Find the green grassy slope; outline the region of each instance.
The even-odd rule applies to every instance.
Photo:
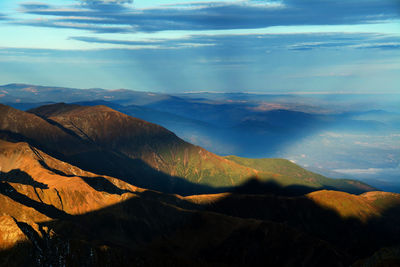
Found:
[[[244,166],[255,169],[259,171],[258,176],[263,181],[272,180],[283,186],[296,185],[305,186],[315,188],[334,188],[338,190],[355,193],[360,193],[373,190],[372,187],[364,183],[358,181],[345,179],[333,179],[311,172],[290,161],[285,159],[263,158],[259,159],[243,158],[235,156],[227,156],[224,158]]]

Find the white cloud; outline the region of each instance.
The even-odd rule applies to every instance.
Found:
[[[91,4],[118,4],[133,3],[133,0],[82,0],[80,1],[86,3]]]

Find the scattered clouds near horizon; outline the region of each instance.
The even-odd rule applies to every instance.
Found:
[[[81,0],[79,1],[85,3],[90,4],[120,4],[133,3],[133,0]]]
[[[316,33],[310,34],[305,33],[301,34],[264,34],[224,35],[201,35],[199,34],[186,36],[182,38],[164,39],[131,40],[109,39],[97,37],[79,36],[73,36],[68,39],[90,43],[120,45],[130,47],[156,49],[162,49],[212,46],[225,48],[230,47],[246,47],[247,50],[264,50],[267,54],[279,49],[298,51],[321,49],[384,49],[384,50],[400,48],[400,37],[387,36],[382,34],[372,34],[326,33],[320,34]]]
[[[335,172],[347,174],[356,175],[370,175],[374,177],[378,174],[390,174],[400,176],[400,167],[396,167],[398,168],[377,168],[357,169],[334,169]]]
[[[328,0],[323,2],[319,0],[297,1],[293,0],[279,1],[260,1],[202,2],[183,3],[179,5],[163,5],[154,7],[138,9],[132,1],[120,0],[109,1],[88,0],[75,4],[63,6],[40,3],[21,3],[21,9],[25,14],[42,16],[41,20],[20,20],[14,23],[30,26],[81,29],[97,32],[119,32],[124,33],[133,32],[186,31],[256,29],[274,26],[313,25],[342,25],[365,24],[380,22],[397,19],[399,14],[400,4],[395,0],[377,0],[363,1],[359,0],[339,1]]]
[[[90,43],[105,44],[109,44],[129,46],[138,48],[159,49],[184,48],[188,48],[210,46],[216,45],[209,40],[211,39],[203,40],[197,40],[190,38],[177,39],[173,40],[169,39],[153,39],[137,41],[126,40],[108,39],[93,37],[75,36],[68,39],[75,40]]]

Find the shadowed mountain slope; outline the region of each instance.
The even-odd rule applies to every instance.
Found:
[[[73,106],[60,104],[38,107],[30,112],[46,118],[73,132],[80,137],[105,149],[115,151],[129,158],[142,160],[154,169],[172,176],[182,177],[191,182],[209,185],[215,187],[236,185],[255,174],[254,170],[224,159],[197,146],[192,145],[184,141],[171,132],[160,126],[137,119],[121,113],[105,106],[86,107],[82,106]]]
[[[305,185],[317,189],[324,188],[345,190],[349,192],[364,192],[373,189],[360,183],[352,181],[346,181],[346,186],[335,187],[335,181],[327,179],[319,183],[310,183],[303,177],[297,178],[293,176],[287,179],[278,173],[259,170],[216,155],[200,147],[187,143],[163,127],[131,117],[104,106],[84,107],[76,105],[56,104],[39,107],[27,113],[0,104],[0,136],[5,140],[14,141],[24,141],[54,157],[83,169],[100,174],[116,177],[135,185],[160,191],[184,194],[191,194],[227,191],[226,188],[243,184],[251,177],[257,177],[263,181],[268,181],[272,178],[285,185]]]
[[[398,213],[393,212],[400,204],[400,195],[380,192],[370,192],[359,196],[333,191],[317,191],[302,197],[288,197],[269,195],[247,195],[230,193],[181,197],[137,188],[115,178],[93,174],[55,159],[25,143],[0,142],[1,173],[0,178],[0,261],[2,266],[73,266],[77,265],[100,266],[142,265],[147,266],[249,266],[263,266],[267,264],[278,266],[346,266],[362,257],[369,256],[381,246],[391,246],[398,236]]]
[[[280,265],[298,261],[309,266],[318,266],[326,262],[334,266],[342,266],[347,258],[327,243],[279,223],[230,217],[225,215],[202,211],[202,207],[180,197],[137,188],[111,177],[95,175],[53,158],[39,150],[23,142],[15,143],[0,141],[0,266],[73,266],[77,265],[100,266],[137,265],[136,261],[145,265],[181,265],[192,264],[200,266],[243,265],[250,263],[258,265],[268,262]],[[251,251],[236,248],[236,243],[255,248]],[[275,257],[283,252],[291,257]],[[240,253],[231,248],[240,249]]]
[[[194,192],[210,192],[209,188],[204,186],[193,184],[181,178],[168,175],[149,166],[142,159],[136,158],[131,158],[109,147],[102,147],[100,143],[96,143],[79,131],[75,132],[66,128],[54,121],[42,118],[33,114],[20,111],[0,104],[0,137],[5,140],[16,142],[22,141],[27,142],[31,145],[44,151],[51,156],[79,167],[83,169],[106,175],[111,175],[137,185],[169,192],[191,193]],[[172,136],[174,134],[167,132]]]
[[[283,223],[303,232],[327,241],[354,259],[370,256],[381,247],[391,246],[400,244],[400,230],[398,226],[400,222],[400,194],[381,192],[368,192],[361,195],[355,195],[337,191],[322,190],[310,193],[303,196],[289,197],[273,195],[274,194],[260,195],[232,194],[231,193],[208,195],[189,196],[184,199],[188,201],[200,205],[207,210],[237,217],[272,221]]]
[[[255,176],[264,181],[274,178],[284,185],[305,185],[316,189],[323,188],[335,188],[352,192],[364,192],[373,189],[363,184],[353,181],[333,180],[320,176],[317,182],[313,177],[298,176],[298,173],[279,174],[280,172],[258,169],[253,166],[244,164],[239,161],[221,157],[207,151],[200,147],[192,145],[184,141],[163,127],[134,118],[116,111],[106,106],[95,106],[91,107],[62,104],[54,104],[40,107],[29,111],[72,132],[81,138],[107,151],[113,151],[130,159],[141,160],[155,170],[173,177],[181,177],[190,182],[197,184],[202,184],[215,187],[224,187],[235,186],[245,183],[249,177]],[[291,166],[293,171],[306,172],[302,168]],[[119,176],[112,173],[106,173],[115,176]],[[147,186],[141,182],[140,186]],[[98,172],[95,168],[90,170]]]
[[[183,197],[142,189],[115,178],[87,171],[55,158],[27,142],[12,142],[0,140],[0,239],[0,266],[123,266],[127,265],[140,266],[264,266],[268,264],[275,266],[347,266],[360,258],[369,256],[382,246],[390,246],[399,239],[398,220],[399,195],[379,192],[370,192],[359,196],[333,191],[317,191],[305,196],[287,197],[272,195],[247,195],[231,193]],[[90,138],[98,141],[89,141],[79,137],[85,146],[94,147],[106,139],[101,133]],[[69,133],[67,127],[50,124]],[[127,117],[123,124],[131,123]],[[114,115],[106,113],[103,118]]]
[[[2,137],[13,140],[14,139],[20,141],[28,140],[32,143],[45,147],[51,148],[51,151],[56,151],[63,154],[68,155],[84,151],[88,149],[87,145],[77,136],[73,135],[61,128],[51,124],[45,120],[35,115],[15,109],[5,105],[0,104],[0,133]]]
[[[226,156],[225,158],[244,166],[255,169],[261,172],[261,175],[268,177],[272,177],[272,179],[283,186],[294,185],[305,186],[313,188],[323,188],[332,189],[359,194],[368,191],[374,190],[374,188],[362,182],[348,179],[331,179],[316,173],[309,171],[290,161],[285,159],[271,159],[267,158],[259,159],[244,158],[235,156]]]

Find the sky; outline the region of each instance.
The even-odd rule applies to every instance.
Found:
[[[155,1],[149,0],[60,0],[42,1],[0,0],[0,84],[17,83],[85,88],[128,89],[172,93],[200,91],[284,93],[400,93],[400,0],[349,0],[343,1],[323,0],[289,0],[275,1],[253,0],[198,1],[172,0]]]

